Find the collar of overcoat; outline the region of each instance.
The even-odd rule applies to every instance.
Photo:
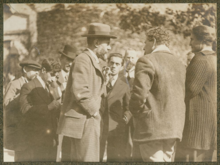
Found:
[[[96,60],[87,49],[83,52],[86,54],[90,57],[91,60],[94,67],[100,72],[103,82],[104,82],[104,78],[102,73],[102,69],[99,63],[96,62]]]
[[[50,101],[50,100],[47,90],[46,92],[46,88],[45,90],[44,88],[40,82],[37,78],[34,78],[33,81],[35,85],[35,87],[39,96],[44,100],[44,102],[48,104]]]

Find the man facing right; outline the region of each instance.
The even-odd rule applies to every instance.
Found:
[[[166,30],[158,27],[149,30],[146,34],[145,56],[141,57],[136,64],[135,77],[132,96],[130,102],[130,110],[133,114],[134,118],[134,156],[134,161],[155,162],[170,162],[173,160],[174,152],[174,148],[177,140],[181,140],[184,125],[185,115],[185,105],[184,101],[185,93],[185,75],[186,71],[184,66],[170,51],[168,47],[169,35]]]

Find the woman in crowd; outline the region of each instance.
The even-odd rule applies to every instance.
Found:
[[[216,150],[217,144],[217,64],[217,60],[216,53],[212,49],[213,42],[215,39],[215,31],[211,27],[200,25],[202,26],[197,26],[192,29],[191,40],[190,44],[192,51],[195,55],[189,65],[187,69],[186,78],[186,95],[185,99],[186,105],[186,116],[185,125],[182,142],[177,146],[176,161],[188,161],[193,162],[208,161],[212,161],[214,150]]]

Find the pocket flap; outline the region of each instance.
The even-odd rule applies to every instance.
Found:
[[[66,116],[77,118],[80,119],[81,118],[85,118],[86,116],[82,114],[79,113],[73,109],[71,109],[64,114]]]

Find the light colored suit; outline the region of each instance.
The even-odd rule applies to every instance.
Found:
[[[72,65],[70,73],[64,98],[64,100],[59,123],[57,133],[65,136],[72,137],[72,149],[73,153],[72,161],[98,162],[100,157],[99,155],[100,145],[100,131],[101,117],[99,113],[103,107],[101,103],[102,101],[102,96],[104,96],[105,92],[104,77],[103,79],[102,71],[100,66],[95,59],[90,53],[89,51],[85,51],[77,56]],[[97,112],[99,114],[95,117],[91,117]]]

